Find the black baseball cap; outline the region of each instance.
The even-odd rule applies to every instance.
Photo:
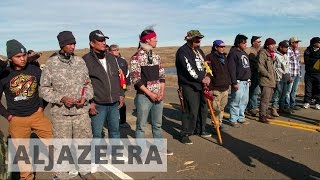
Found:
[[[251,44],[258,39],[262,38],[260,37],[262,36],[252,36],[251,40]]]
[[[109,39],[109,37],[104,35],[100,30],[95,30],[91,32],[89,36],[89,40],[91,41],[96,40],[101,41],[107,39]]]
[[[289,46],[289,41],[288,40],[284,40],[280,42],[278,46],[281,47],[288,48]]]

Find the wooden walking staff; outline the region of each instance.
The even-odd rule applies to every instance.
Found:
[[[211,116],[211,120],[212,122],[215,126],[216,131],[217,133],[219,144],[222,145],[222,139],[219,127],[219,123],[216,118],[214,112],[212,105],[213,97],[208,88],[209,87],[204,87],[204,94],[207,100],[207,102],[210,112]],[[209,75],[213,76],[212,71],[208,65],[206,61],[205,63],[204,61],[203,66],[205,69],[207,74],[211,74]]]

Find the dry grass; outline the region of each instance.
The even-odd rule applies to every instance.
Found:
[[[174,67],[175,65],[175,56],[176,52],[179,47],[175,46],[171,46],[167,47],[159,47],[154,50],[154,52],[160,55],[162,60],[163,65],[166,67]],[[135,47],[131,47],[129,48],[120,48],[120,51],[123,57],[125,57],[127,61],[129,61],[132,55],[136,52],[137,48]],[[177,77],[178,76],[166,74],[166,84],[169,86],[177,86]],[[49,57],[51,55],[56,51],[42,51],[43,55],[40,57],[39,62],[43,65]],[[75,54],[82,57],[85,54],[89,52],[89,48],[84,48],[86,49],[80,49],[75,51]],[[200,48],[204,51],[205,55],[206,54],[210,53],[211,49],[211,46],[204,46]],[[297,94],[301,94],[300,95],[304,94],[304,84],[300,83]],[[306,48],[301,46],[300,50],[301,54],[301,58],[303,59],[303,52],[304,52]],[[230,48],[230,46],[226,46],[226,52],[229,52]],[[0,55],[1,57],[2,58],[6,58],[5,57]]]

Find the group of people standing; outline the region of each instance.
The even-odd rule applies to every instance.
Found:
[[[0,93],[5,93],[7,104],[7,109],[0,103],[0,112],[9,122],[9,135],[13,138],[30,138],[32,132],[45,139],[56,138],[70,139],[75,138],[103,138],[103,124],[107,124],[109,138],[120,138],[119,126],[127,122],[119,122],[120,115],[125,118],[124,99],[124,93],[131,80],[137,91],[135,102],[137,111],[136,138],[144,138],[144,133],[149,113],[151,114],[153,131],[153,137],[159,140],[163,139],[161,126],[162,122],[163,99],[165,95],[165,75],[160,56],[151,51],[157,46],[157,36],[153,29],[147,29],[141,33],[137,52],[131,57],[131,78],[129,78],[129,71],[127,62],[120,55],[118,45],[107,46],[106,41],[107,37],[99,30],[92,31],[89,35],[90,51],[82,57],[74,55],[76,40],[71,31],[62,31],[57,36],[60,50],[51,55],[42,72],[39,66],[29,62],[26,48],[17,40],[7,40],[7,57],[9,61],[8,67],[4,62],[1,70]],[[23,170],[20,174],[20,179],[34,179],[31,165],[24,164]],[[91,169],[79,169],[81,177],[85,179],[95,179]],[[72,172],[61,172],[56,174],[58,179],[70,178],[70,176],[77,175],[78,171]],[[43,111],[47,103],[50,103],[51,121],[46,117]],[[160,151],[167,155],[173,155],[171,151]]]
[[[153,138],[162,140],[162,126],[163,100],[165,96],[165,73],[160,56],[153,52],[157,45],[157,33],[151,28],[143,31],[139,37],[139,46],[136,53],[130,58],[130,69],[127,63],[120,55],[118,45],[107,46],[106,39],[110,39],[99,30],[92,31],[89,35],[90,51],[82,57],[76,56],[75,51],[76,39],[71,31],[62,31],[57,36],[60,50],[51,55],[42,72],[38,63],[28,61],[26,48],[15,39],[7,41],[7,56],[9,60],[9,66],[1,65],[0,93],[5,93],[7,104],[7,109],[0,103],[0,114],[9,121],[9,133],[12,138],[29,138],[33,130],[40,138],[103,138],[103,125],[107,122],[108,138],[120,138],[119,123],[120,116],[125,117],[126,113],[124,100],[126,87],[131,81],[137,92],[134,102],[137,110],[137,116],[135,136],[139,139],[145,137],[145,130],[149,114],[151,118]],[[247,39],[246,35],[238,34],[235,38],[234,44],[227,56],[225,50],[226,44],[221,40],[214,40],[210,54],[205,55],[200,47],[201,41],[204,36],[197,30],[190,30],[185,37],[186,43],[178,49],[175,60],[177,71],[179,88],[182,92],[183,113],[182,117],[181,142],[185,144],[192,144],[189,136],[196,134],[206,138],[212,135],[206,131],[208,111],[206,98],[203,91],[208,88],[214,98],[212,103],[216,117],[219,121],[218,127],[223,128],[222,121],[225,107],[228,103],[229,90],[231,89],[231,97],[229,101],[230,111],[230,125],[234,127],[249,123],[245,117],[245,113],[252,115],[259,115],[259,121],[265,123],[273,116],[278,116],[277,112],[291,113],[297,109],[295,96],[301,74],[298,45],[300,41],[295,37],[280,42],[275,50],[276,41],[270,37],[266,39],[263,48],[260,49],[261,36],[252,36],[251,42],[252,47],[247,49]],[[312,98],[316,99],[316,109],[320,109],[320,66],[320,61],[320,37],[313,37],[304,55],[304,61],[306,66],[305,85],[305,108],[309,108]],[[30,165],[29,171],[20,172],[21,179],[33,179],[34,175]],[[48,102],[51,109],[51,121],[45,116],[43,110]],[[83,170],[82,176],[86,179],[95,179],[89,170]],[[268,106],[272,99],[272,114],[267,114]],[[211,68],[212,75],[208,74],[204,61]],[[260,107],[258,109],[258,96],[261,90],[261,97]],[[174,153],[166,149],[166,156]]]
[[[197,30],[190,30],[185,38],[186,44],[179,48],[176,54],[176,67],[177,71],[179,88],[182,92],[183,107],[181,138],[181,142],[185,144],[193,144],[189,137],[190,135],[197,134],[203,137],[211,136],[205,129],[208,111],[204,93],[205,88],[209,88],[214,98],[212,104],[214,111],[214,116],[220,121],[219,126],[222,130],[224,127],[222,123],[224,111],[227,104],[229,105],[230,117],[228,123],[234,127],[240,127],[240,124],[249,124],[244,115],[258,116],[260,122],[267,123],[275,117],[279,116],[278,112],[290,114],[301,108],[296,101],[296,94],[301,76],[301,64],[304,63],[306,71],[305,76],[305,100],[304,108],[309,108],[312,100],[315,100],[315,109],[320,110],[320,37],[315,37],[310,40],[310,44],[304,53],[304,61],[301,61],[298,45],[301,41],[296,37],[292,37],[288,40],[281,41],[276,48],[276,41],[271,38],[267,38],[264,43],[263,47],[261,47],[261,36],[252,36],[251,41],[252,46],[247,48],[247,38],[244,34],[239,34],[235,37],[234,44],[227,56],[225,50],[226,44],[221,40],[214,40],[211,51],[206,57],[200,47],[201,40],[204,36]],[[212,70],[212,76],[207,72],[203,65],[206,62]],[[269,103],[272,102],[271,110],[269,113]],[[257,100],[260,94],[260,106]],[[231,91],[230,99],[228,101],[229,91]]]

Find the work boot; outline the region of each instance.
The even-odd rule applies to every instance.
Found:
[[[271,108],[271,112],[272,116],[277,117],[279,117],[279,115],[276,108]]]
[[[252,109],[248,110],[248,115],[256,117],[259,111],[258,109]]]
[[[266,117],[268,119],[275,119],[275,117],[269,114],[267,114]]]
[[[259,122],[265,123],[269,123],[269,120],[267,120],[267,117],[263,115],[260,115],[259,118]]]

